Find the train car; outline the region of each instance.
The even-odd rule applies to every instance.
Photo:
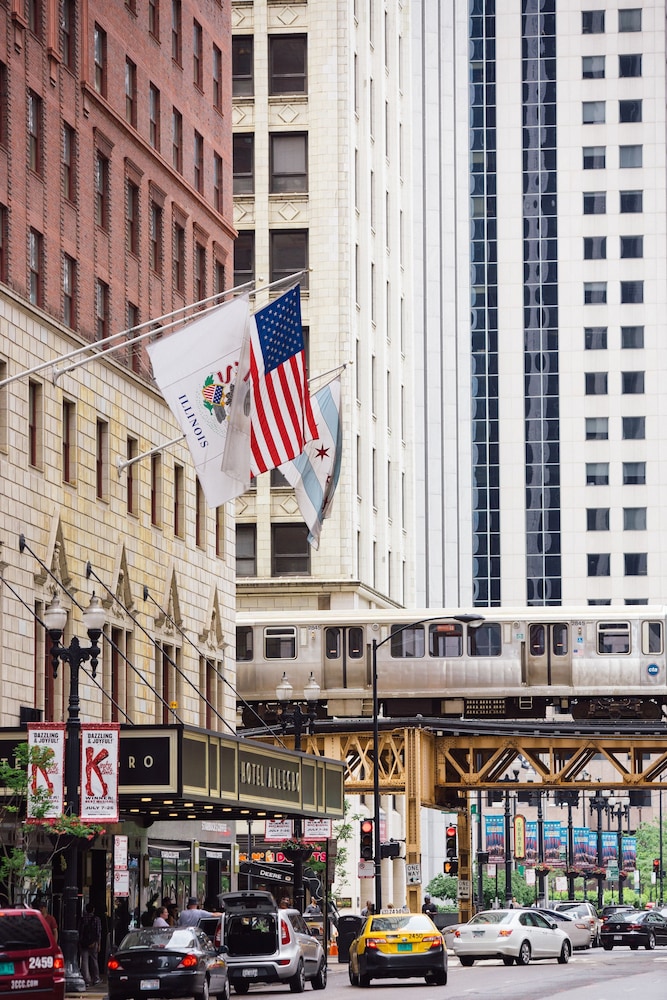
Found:
[[[378,699],[384,716],[543,719],[553,715],[569,715],[576,719],[667,719],[667,686],[665,652],[665,607],[636,606],[583,608],[502,608],[443,611],[371,610],[238,612],[236,648],[238,704],[246,727],[257,725],[257,714],[267,719],[276,709],[276,689],[284,674],[299,699],[311,675],[320,687],[318,706],[323,716],[352,718],[372,715],[373,649],[375,643]]]

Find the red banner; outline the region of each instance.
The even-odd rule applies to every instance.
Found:
[[[81,789],[80,816],[83,821],[100,822],[117,822],[119,814],[118,798],[119,746],[119,733],[120,725],[117,723],[81,724]]]

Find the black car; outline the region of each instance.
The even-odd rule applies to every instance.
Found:
[[[208,1000],[211,996],[222,1000],[229,1000],[229,984],[223,948],[216,948],[208,936],[198,927],[143,927],[129,931],[107,963],[109,1000],[127,1000],[139,996],[167,998],[193,997],[197,1000]]]
[[[667,945],[667,919],[659,913],[652,911],[642,911],[634,910],[629,912],[625,911],[619,911],[610,915],[604,923],[601,935],[603,948],[610,951],[616,946],[628,946],[633,950],[637,950],[641,945],[648,950],[654,949],[658,945]]]

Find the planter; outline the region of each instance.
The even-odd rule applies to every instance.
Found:
[[[313,853],[313,848],[305,846],[300,848],[282,847],[281,850],[284,855],[289,861],[294,862],[300,860],[303,862],[309,860]]]

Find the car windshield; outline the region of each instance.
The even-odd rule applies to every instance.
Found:
[[[408,929],[412,932],[427,932],[433,930],[433,924],[427,916],[418,914],[397,914],[395,915],[382,915],[374,916],[371,921],[370,932],[390,932]]]
[[[498,910],[493,911],[484,911],[474,916],[469,922],[471,924],[496,924],[509,921],[512,917],[514,911]]]
[[[42,922],[37,915],[33,913],[9,914],[0,912],[0,948],[7,950],[32,949],[42,949],[50,947],[49,937]]]
[[[622,911],[621,912],[615,913],[611,915],[614,922],[624,922],[633,923],[642,922],[646,915],[644,912]]]
[[[130,931],[123,939],[120,946],[120,950],[130,950],[146,948],[155,948],[173,950],[182,950],[196,947],[196,937],[190,928],[168,927],[166,928],[143,928]]]

